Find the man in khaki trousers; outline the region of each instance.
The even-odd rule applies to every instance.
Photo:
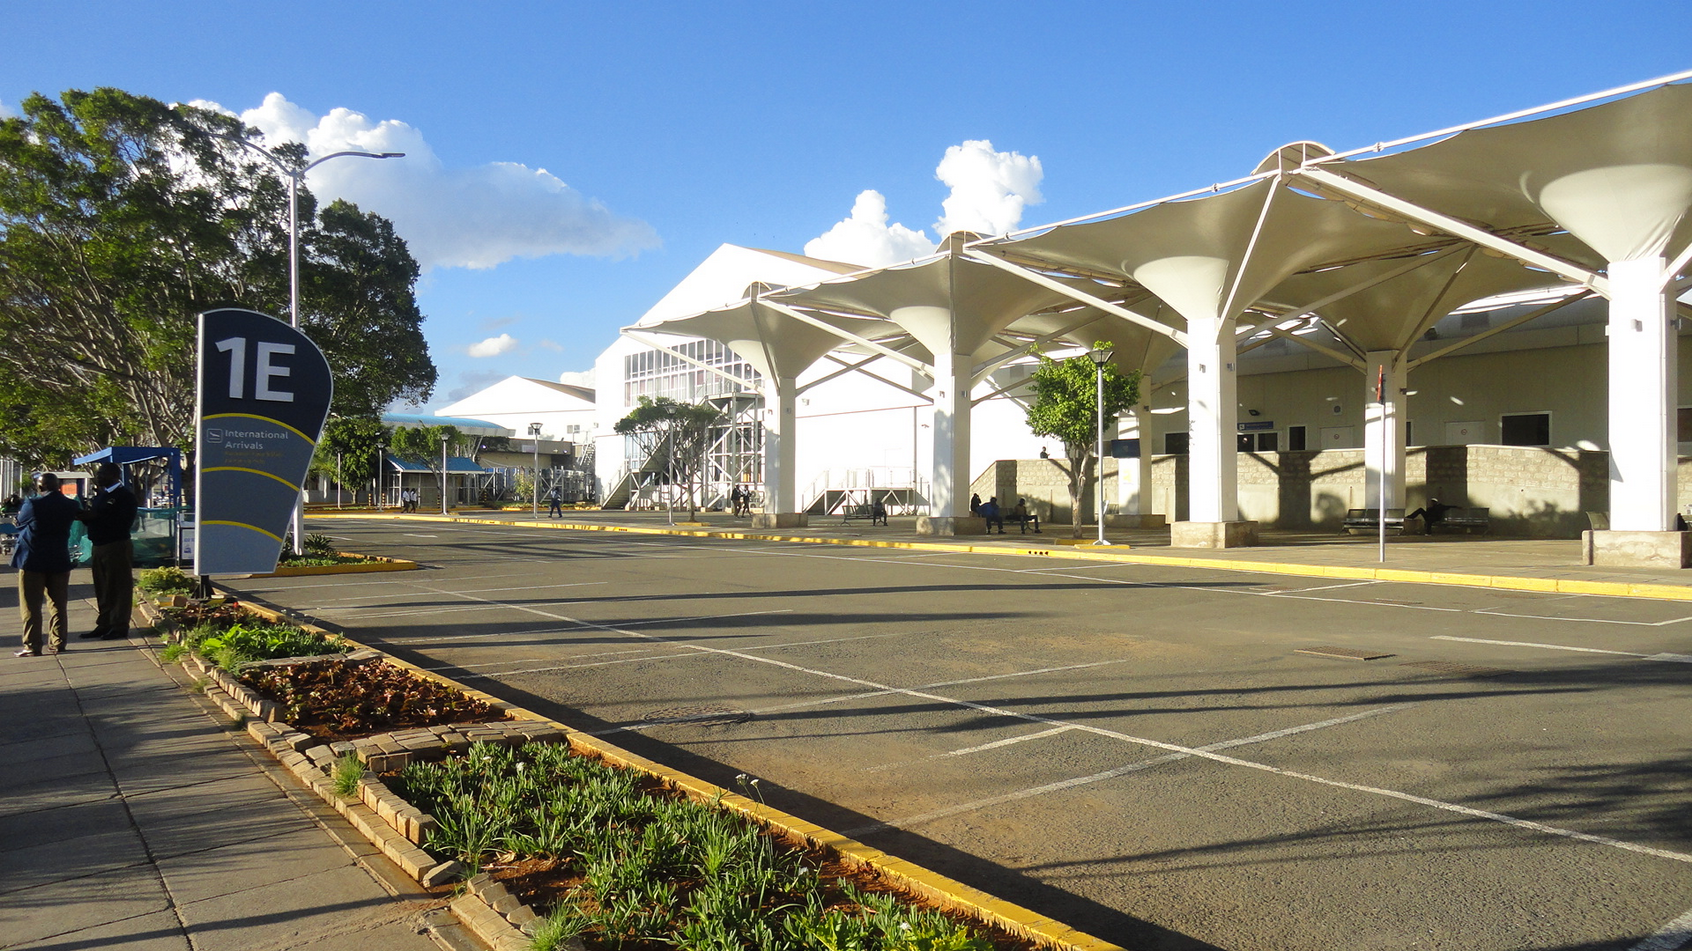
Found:
[[[16,520],[19,531],[11,565],[18,568],[19,605],[23,623],[22,648],[15,653],[19,657],[40,656],[43,652],[56,653],[64,649],[68,620],[68,584],[72,566],[68,545],[71,529],[79,514],[78,505],[60,492],[60,479],[48,471],[36,477],[37,495],[24,502]],[[45,630],[43,624],[43,606],[44,600],[50,612]]]
[[[133,607],[133,552],[131,534],[138,508],[134,494],[123,484],[121,468],[111,463],[102,463],[95,472],[96,490],[82,519],[85,523],[92,550],[91,564],[98,615],[94,629],[80,636],[84,638],[117,639],[128,635]]]

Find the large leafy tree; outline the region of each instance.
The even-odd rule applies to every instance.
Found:
[[[63,464],[65,457],[109,444],[188,445],[192,439],[195,314],[219,306],[245,307],[281,316],[287,311],[287,188],[272,166],[231,139],[257,140],[235,117],[103,88],[26,99],[20,116],[0,120],[0,341],[0,452],[33,464]],[[336,377],[335,415],[372,418],[390,401],[426,399],[435,381],[413,292],[418,267],[387,221],[339,201],[318,212],[309,190],[301,189],[301,327],[324,350]],[[304,164],[303,146],[277,148],[286,161]]]
[[[614,431],[619,435],[636,435],[655,465],[668,476],[669,483],[683,486],[690,521],[697,511],[697,482],[704,469],[711,428],[722,416],[717,409],[709,405],[680,402],[667,397],[654,398],[642,396],[634,409],[615,424]]]
[[[1061,440],[1066,456],[1064,467],[1071,501],[1072,537],[1080,537],[1083,520],[1082,501],[1086,486],[1093,482],[1098,463],[1096,448],[1098,425],[1099,369],[1085,353],[1060,361],[1038,353],[1039,365],[1029,380],[1034,396],[1025,413],[1032,433]],[[1124,374],[1108,363],[1103,368],[1104,415],[1108,421],[1138,402],[1141,375],[1138,370]],[[1108,348],[1112,345],[1100,342],[1095,348]]]

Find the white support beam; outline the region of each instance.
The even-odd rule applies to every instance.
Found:
[[[929,397],[926,392],[888,379],[864,367],[864,363],[871,362],[880,357],[872,357],[868,360],[857,364],[852,364],[832,354],[826,354],[825,359],[842,365],[842,370],[831,373],[824,377],[801,386],[798,390],[801,394],[822,383],[854,370],[864,376],[926,401]]]
[[[1447,215],[1426,208],[1348,178],[1328,169],[1311,165],[1290,172],[1307,179],[1324,189],[1335,191],[1404,219],[1419,223],[1500,253],[1532,266],[1541,268],[1589,288],[1604,296],[1609,296],[1608,280],[1598,273],[1552,255],[1526,246]]]
[[[973,378],[978,382],[994,371],[1011,361],[1027,354],[1042,345],[1072,332],[1098,319],[1093,315],[1089,314],[1058,330],[1040,336],[999,356],[975,366],[972,371]]]
[[[1593,297],[1593,292],[1589,290],[1538,308],[1527,314],[1472,336],[1455,341],[1450,345],[1426,354],[1407,363],[1405,367],[1407,372],[1415,369],[1428,362],[1473,345],[1490,337],[1507,331],[1579,301]]]
[[[1610,529],[1625,532],[1664,532],[1672,530],[1677,498],[1676,411],[1677,377],[1677,335],[1662,280],[1663,258],[1610,262],[1608,269],[1614,289],[1608,322],[1609,387]]]
[[[934,378],[934,368],[904,354],[866,338],[834,326],[819,318],[809,315],[794,307],[765,298],[760,298],[759,303],[794,319],[818,328],[843,339],[862,346],[905,365],[931,378]]]
[[[1266,325],[1259,325],[1256,329],[1268,332],[1274,338],[1282,338],[1294,341],[1302,346],[1360,370],[1365,369],[1365,361],[1350,353],[1343,352],[1308,340],[1292,332],[1280,328],[1278,324],[1289,318],[1280,318]],[[1269,342],[1266,340],[1240,349],[1238,352],[1245,352]],[[1299,315],[1314,321],[1314,315]]]
[[[1062,282],[982,251],[967,247],[960,253],[969,259],[998,268],[1033,283],[1094,307],[1176,341],[1183,346],[1187,346],[1187,334],[1181,331],[1136,313],[1124,307],[1072,287]]]

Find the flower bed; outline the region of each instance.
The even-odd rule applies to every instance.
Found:
[[[545,918],[521,916],[543,950],[568,937],[580,937],[589,949],[741,948],[984,951],[1030,947],[1007,933],[990,940],[982,926],[962,923],[882,884],[824,852],[778,838],[746,816],[721,808],[719,803],[690,801],[639,773],[608,766],[553,743],[518,747],[474,746],[467,755],[438,762],[414,762],[386,781],[400,798],[434,817],[426,839],[429,850],[480,871]]]
[[[279,718],[302,732],[327,742],[440,725],[479,723],[510,720],[508,713],[459,690],[415,675],[379,660],[360,663],[337,660],[318,661],[256,666],[243,670],[239,679],[253,691],[277,704]]]

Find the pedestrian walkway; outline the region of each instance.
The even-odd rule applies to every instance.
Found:
[[[0,634],[8,646],[0,669],[0,855],[0,949],[101,949],[383,951],[433,951],[456,940],[435,899],[404,877],[319,801],[297,786],[224,721],[215,720],[176,666],[161,668],[144,640],[77,640],[94,621],[86,570],[73,573],[72,639],[63,655],[12,658],[20,633],[13,571],[0,570]],[[438,939],[430,934],[431,922],[446,928]]]

